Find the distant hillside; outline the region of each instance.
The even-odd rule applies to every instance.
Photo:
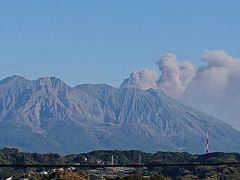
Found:
[[[165,151],[185,151],[193,153],[200,153],[204,152],[205,139],[206,135],[206,128],[209,128],[210,151],[240,152],[240,133],[227,124],[204,113],[185,106],[166,96],[162,92],[151,89],[145,91],[141,90],[124,88],[117,89],[113,87],[103,84],[89,84],[70,87],[59,79],[52,77],[41,78],[33,81],[17,76],[12,76],[0,81],[0,147],[15,147],[21,150],[31,152],[57,152],[63,154],[85,152],[98,149],[134,149],[143,150],[148,152]]]
[[[113,154],[114,160],[114,164],[134,164],[139,163],[143,164],[168,163],[210,163],[233,162],[240,162],[240,153],[222,153],[220,152],[201,155],[193,155],[188,153],[170,152],[166,152],[148,153],[140,151],[130,150],[132,151],[104,151],[102,150],[79,154],[63,156],[56,154],[46,154],[28,153],[20,152],[16,149],[3,148],[5,149],[0,150],[0,164],[72,164],[76,163],[85,164],[98,164],[99,162],[102,164],[111,164],[111,159]],[[185,167],[174,167],[156,168],[146,169],[138,174],[144,175],[148,175],[161,174],[167,177],[171,177],[173,179],[203,179],[207,176],[210,177],[214,177],[218,179],[238,179],[240,170],[240,167],[235,165],[236,166],[207,166]],[[0,169],[0,179],[7,177],[12,176],[17,176],[23,174],[23,170],[19,169],[14,169],[6,168],[4,169]],[[141,162],[139,162],[139,157],[141,157]],[[42,167],[41,169],[37,169],[37,171],[44,169]]]

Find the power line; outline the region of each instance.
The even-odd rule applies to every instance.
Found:
[[[203,166],[220,166],[224,165],[229,166],[236,165],[240,165],[240,162],[222,162],[218,163],[175,163],[169,164],[171,163],[155,164],[139,164],[121,165],[88,165],[70,164],[61,164],[53,165],[47,164],[43,165],[39,164],[14,164],[0,164],[0,168],[39,168],[43,167],[48,168],[67,168],[71,167],[80,168],[98,168],[117,167],[132,167],[137,168],[144,167],[148,168],[161,167],[184,167]]]

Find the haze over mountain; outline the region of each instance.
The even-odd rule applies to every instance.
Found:
[[[44,152],[75,153],[84,152],[97,149],[137,149],[151,152],[160,150],[165,151],[187,151],[193,153],[203,153],[207,128],[209,129],[210,147],[210,151],[240,151],[240,132],[223,122],[202,112],[195,110],[180,103],[164,95],[161,91],[152,89],[144,90],[140,90],[135,88],[123,87],[118,89],[105,84],[87,84],[71,87],[55,77],[46,77],[31,81],[19,76],[12,76],[0,81],[0,147],[10,146],[18,148],[25,151]]]

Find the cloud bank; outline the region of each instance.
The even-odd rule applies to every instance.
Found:
[[[162,55],[157,63],[160,72],[158,76],[154,71],[146,69],[132,73],[129,78],[125,80],[121,87],[125,87],[143,89],[145,90],[151,88],[162,90],[167,95],[183,103],[213,115],[231,124],[240,124],[240,113],[239,109],[240,105],[240,60],[229,55],[220,49],[219,51],[207,51],[200,57],[204,63],[204,65],[200,67],[196,67],[189,61],[178,61],[174,54],[169,53]]]

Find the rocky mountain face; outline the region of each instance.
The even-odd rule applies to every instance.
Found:
[[[210,151],[240,151],[240,133],[227,124],[204,113],[185,106],[166,96],[162,92],[151,89],[145,91],[141,90],[124,88],[117,89],[113,87],[103,84],[87,84],[74,87],[70,87],[60,80],[53,77],[42,78],[31,81],[18,76],[13,76],[0,81],[0,147],[16,147],[24,151],[39,152],[78,153],[98,149],[137,149],[150,152],[159,151],[187,151],[193,153],[203,153],[206,137],[206,128],[209,132]]]

